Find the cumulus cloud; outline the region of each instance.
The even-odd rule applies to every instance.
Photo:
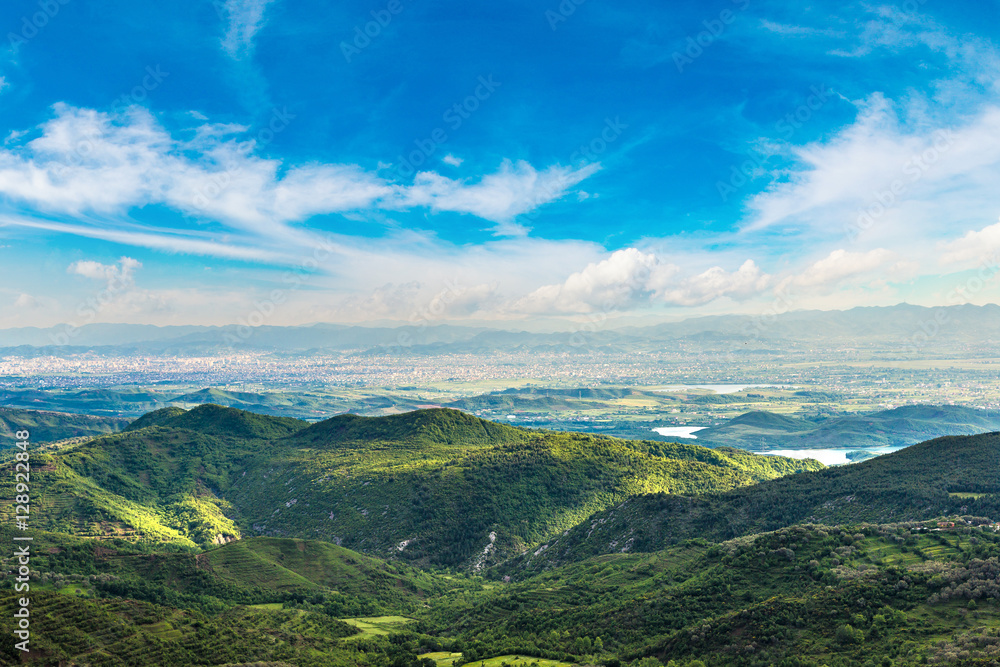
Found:
[[[599,310],[612,310],[630,306],[652,293],[651,283],[666,282],[678,269],[674,265],[663,265],[655,255],[629,248],[615,252],[609,257],[599,262],[589,264],[586,268],[569,276],[563,283],[543,286],[512,305],[514,311],[530,313],[584,313]]]
[[[82,276],[87,278],[106,282],[109,287],[119,290],[133,285],[135,272],[143,265],[133,258],[122,256],[117,264],[109,265],[90,260],[82,260],[72,263],[67,269],[68,273]]]
[[[880,283],[891,277],[899,277],[913,268],[907,262],[899,262],[896,254],[883,248],[878,248],[867,252],[851,252],[844,249],[835,250],[825,257],[811,264],[798,274],[788,277],[779,284],[777,291],[781,292],[790,288],[795,290],[802,289],[819,292],[833,290],[838,284],[850,279],[861,279]]]
[[[772,277],[762,272],[753,260],[746,260],[735,272],[728,272],[720,266],[713,267],[700,274],[684,279],[675,286],[667,287],[659,291],[657,295],[664,302],[675,305],[692,306],[705,304],[724,296],[738,300],[742,300],[760,294],[769,284]]]
[[[687,306],[702,305],[723,297],[744,299],[760,293],[770,283],[770,277],[762,272],[752,260],[747,260],[737,271],[729,272],[717,266],[693,276],[680,278],[681,268],[662,260],[654,254],[642,252],[634,247],[617,251],[602,261],[589,264],[586,268],[569,276],[563,283],[543,286],[511,304],[511,310],[526,313],[583,313],[618,310],[653,303]]]
[[[970,231],[958,239],[940,244],[941,255],[940,259],[943,264],[974,264],[986,261],[1000,252],[1000,222],[977,230]]]

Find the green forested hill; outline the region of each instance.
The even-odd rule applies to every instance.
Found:
[[[512,571],[542,569],[588,556],[615,551],[626,542],[633,551],[653,551],[689,538],[698,537],[720,540],[781,528],[805,521],[833,523],[856,521],[885,522],[926,519],[945,514],[974,514],[1000,519],[1000,432],[980,435],[939,438],[853,465],[835,467],[772,480],[718,494],[687,497],[679,495],[654,494],[634,498],[594,516],[548,544],[539,555],[527,554],[507,566]]]
[[[147,415],[133,423],[130,427],[133,431],[141,420],[154,415],[162,415],[162,420],[157,420],[159,427],[189,429],[205,435],[247,439],[279,439],[308,427],[308,422],[294,418],[266,416],[247,411],[210,404],[204,404],[190,410],[177,412],[177,408],[166,408]]]
[[[937,439],[858,464],[836,468],[731,449],[523,430],[449,410],[427,410],[378,419],[345,415],[312,425],[212,405],[187,411],[165,410],[142,417],[129,430],[54,450],[32,452],[32,651],[26,662],[36,665],[248,665],[437,667],[453,665],[587,667],[873,667],[933,664],[992,665],[1000,656],[1000,535],[990,523],[1000,517],[1000,433]],[[0,633],[11,636],[15,599],[12,576],[0,582]],[[0,541],[13,544],[9,505],[0,504]],[[0,665],[21,661],[8,641],[0,644]],[[0,555],[0,567],[11,573],[17,562],[10,551]]]
[[[601,664],[594,654],[613,653],[623,662],[647,660],[641,665],[780,666],[793,667],[944,664],[991,665],[1000,646],[1000,536],[978,525],[936,534],[909,524],[857,525],[838,526],[802,525],[714,545],[699,539],[650,554],[610,554],[591,558],[431,609],[430,626],[435,631],[456,630],[475,655],[522,654],[562,657],[567,653],[584,664]]]
[[[337,619],[390,615],[404,628],[412,619],[400,617],[424,610],[429,599],[482,588],[468,579],[429,574],[401,564],[386,563],[328,543],[287,539],[253,538],[198,553],[144,552],[123,541],[97,541],[35,531],[32,585],[32,652],[18,657],[11,642],[0,642],[0,664],[77,665],[114,666],[137,665],[216,665],[280,661],[305,666],[392,665],[395,654],[412,657],[416,650],[391,644],[385,636],[364,636],[355,626]],[[17,596],[6,578],[0,590],[1,630],[12,637],[12,616]],[[3,528],[0,533],[10,543],[10,530]],[[13,559],[2,556],[3,565],[12,567]]]
[[[593,512],[638,494],[651,492],[694,493],[725,489],[794,472],[818,468],[820,464],[663,443],[637,443],[577,434],[537,433],[519,430],[447,411],[429,411],[407,418],[422,422],[409,432],[420,435],[400,441],[376,439],[353,439],[348,430],[370,422],[387,431],[382,437],[391,437],[402,417],[337,419],[333,424],[315,425],[288,441],[288,453],[279,459],[262,457],[235,480],[226,496],[241,513],[243,523],[264,534],[298,535],[329,539],[360,550],[447,565],[493,563],[572,526]],[[315,437],[315,431],[331,427],[336,437]],[[456,428],[432,420],[438,416],[455,424]]]
[[[820,464],[689,445],[626,441],[576,434],[540,433],[485,421],[455,410],[434,409],[378,418],[343,415],[314,424],[204,404],[185,413],[169,408],[140,418],[126,432],[98,438],[53,454],[35,454],[38,527],[84,535],[115,535],[193,547],[254,535],[318,538],[380,555],[445,565],[481,567],[498,561],[569,528],[591,514],[636,495],[655,492],[696,493],[725,490],[790,473],[820,468]]]
[[[95,436],[115,432],[127,425],[129,420],[122,418],[94,416],[9,408],[0,408],[0,447],[9,448],[14,441],[14,433],[19,430],[28,429],[34,442],[48,442],[78,437]]]
[[[37,665],[229,665],[255,663],[313,666],[430,667],[465,664],[570,666],[708,667],[854,667],[933,664],[990,665],[1000,646],[1000,535],[975,522],[968,526],[958,517],[960,528],[933,533],[920,524],[803,525],[715,544],[699,539],[650,554],[618,553],[587,559],[512,584],[430,574],[316,541],[255,538],[197,553],[140,553],[122,542],[98,542],[38,533],[32,596],[34,641],[25,662]],[[0,631],[10,635],[16,595],[0,590]],[[19,661],[9,641],[0,645],[0,665]]]

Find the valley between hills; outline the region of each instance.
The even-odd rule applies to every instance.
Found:
[[[828,467],[814,460],[762,455],[730,447],[532,429],[488,421],[458,410],[435,408],[378,417],[345,414],[314,423],[205,403],[189,410],[170,406],[118,424],[53,413],[12,415],[67,437],[38,445],[31,455],[32,619],[34,634],[30,665],[465,665],[687,665],[824,665],[995,664],[1000,657],[1000,434],[939,437],[852,465]],[[798,434],[804,425],[750,413],[732,426]],[[8,575],[1,601],[7,636],[19,598]],[[3,540],[14,537],[13,504],[1,505]],[[920,428],[920,414],[884,418]],[[23,659],[8,645],[0,659],[9,665]],[[16,495],[13,475],[1,482],[8,497]],[[17,562],[5,556],[4,569],[15,573]],[[942,421],[957,413],[938,409]]]

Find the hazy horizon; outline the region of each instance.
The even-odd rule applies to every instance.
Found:
[[[995,3],[972,7],[916,2],[878,5],[823,2],[804,7],[769,2],[671,3],[501,5],[481,12],[461,3],[419,5],[238,0],[193,2],[113,4],[115,10],[91,15],[82,3],[59,3],[51,17],[32,3],[10,2],[0,11],[9,30],[7,58],[0,61],[0,131],[0,328],[113,321],[167,324],[378,322],[422,319],[503,323],[563,318],[657,318],[915,303],[928,306],[995,302],[1000,250],[1000,85]]]
[[[345,322],[317,321],[286,325],[269,322],[258,326],[301,328],[321,326],[385,329],[412,327],[426,328],[439,327],[451,327],[531,333],[563,333],[577,331],[584,325],[598,324],[598,319],[579,316],[574,318],[534,318],[527,320],[494,320],[417,318],[408,321],[384,320]],[[650,327],[680,323],[702,319],[730,317],[760,319],[814,312],[827,313],[846,313],[854,310],[875,309],[890,309],[909,306],[930,310],[962,306],[972,306],[977,308],[1000,307],[999,303],[969,304],[957,304],[946,306],[924,306],[903,301],[894,304],[874,306],[858,306],[842,309],[803,308],[784,311],[773,309],[761,312],[739,312],[695,313],[674,317],[650,315],[610,315],[599,320],[602,329],[609,330]],[[26,326],[2,327],[0,331],[15,331],[21,329],[59,330],[89,327],[142,326],[161,328],[222,328],[242,326],[241,321],[219,324],[175,323],[168,324],[128,321],[117,322],[107,321],[96,321],[80,325],[72,325],[66,322],[58,322],[48,326]]]

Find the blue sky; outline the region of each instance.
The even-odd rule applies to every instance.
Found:
[[[97,321],[154,323],[469,322],[530,327],[541,321],[645,321],[730,312],[765,314],[792,309],[997,301],[997,261],[1000,257],[1000,2],[797,3],[732,0],[709,2],[576,1],[471,3],[389,0],[332,3],[303,0],[9,1],[0,10],[0,78],[0,327]]]

